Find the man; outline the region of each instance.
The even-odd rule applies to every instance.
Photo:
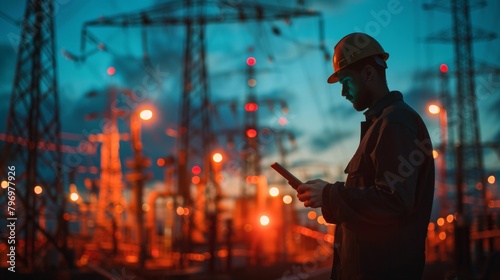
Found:
[[[347,176],[346,182],[329,183],[319,179],[309,181],[299,186],[297,197],[307,207],[320,207],[326,221],[336,225],[332,279],[421,279],[425,262],[425,241],[432,205],[434,189],[434,163],[432,155],[432,146],[426,126],[419,115],[403,101],[402,94],[397,91],[389,91],[385,78],[386,61],[389,56],[375,39],[364,33],[353,33],[342,38],[334,49],[333,64],[334,72],[328,79],[328,83],[340,82],[342,86],[342,95],[351,102],[357,111],[365,111],[366,121],[361,123],[361,140],[357,150],[345,169]]]

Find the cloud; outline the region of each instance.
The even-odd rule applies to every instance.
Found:
[[[328,130],[324,130],[323,132],[312,137],[309,141],[309,145],[314,152],[322,152],[339,143],[344,140],[353,136],[355,132],[352,130],[334,131]]]
[[[429,88],[415,87],[403,93],[404,98],[405,102],[409,104],[413,109],[420,113],[426,111],[428,106],[430,102],[435,102],[439,100],[438,93]]]
[[[0,61],[2,61],[2,69],[0,72],[0,100],[4,100],[0,104],[0,131],[6,131],[7,119],[9,109],[13,83],[15,74],[16,56],[15,50],[11,46],[3,43],[0,47]]]
[[[353,109],[349,102],[346,100],[339,100],[343,102],[340,102],[335,104],[328,109],[328,113],[330,114],[332,118],[339,118],[346,119],[356,115],[360,113]],[[343,98],[340,95],[339,98]]]
[[[499,116],[500,118],[500,109],[499,111],[500,105],[500,98],[497,98],[493,100],[491,101],[493,102],[489,103],[488,110],[491,114],[495,115],[497,118],[497,120]]]

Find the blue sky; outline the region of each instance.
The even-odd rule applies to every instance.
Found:
[[[325,61],[319,47],[319,31],[317,18],[296,18],[291,23],[277,22],[211,25],[207,29],[207,63],[211,98],[214,102],[225,100],[244,100],[247,90],[245,72],[245,59],[250,54],[257,59],[257,97],[263,99],[271,97],[286,100],[289,106],[287,129],[295,133],[298,147],[287,155],[287,162],[295,167],[298,176],[307,180],[320,175],[332,180],[344,179],[341,172],[356,148],[359,138],[359,122],[364,118],[340,94],[340,85],[327,85],[326,80],[331,71],[331,60]],[[451,27],[451,14],[440,11],[423,11],[422,1],[314,0],[305,2],[307,6],[323,13],[326,48],[330,55],[336,42],[346,34],[356,31],[366,32],[375,37],[390,54],[387,73],[389,89],[402,91],[406,100],[424,117],[435,143],[439,143],[438,119],[427,116],[426,105],[437,98],[438,78],[418,78],[417,73],[433,71],[437,74],[440,63],[447,63],[454,72],[454,56],[452,44],[432,44],[425,41],[426,36]],[[111,50],[90,56],[82,64],[63,58],[62,49],[80,56],[81,33],[83,22],[106,16],[136,11],[164,1],[96,1],[58,0],[56,13],[57,59],[61,105],[61,119],[64,132],[82,135],[92,131],[99,131],[99,122],[84,121],[84,114],[104,110],[106,89],[113,85],[126,88],[144,87],[144,79],[149,74],[143,67],[140,28],[96,28],[91,31]],[[160,77],[161,86],[148,86],[147,102],[155,107],[155,121],[143,125],[144,153],[154,159],[175,152],[175,140],[166,130],[176,130],[179,108],[184,32],[182,28],[169,26],[148,29],[148,49],[152,65]],[[3,62],[0,74],[0,98],[5,101],[0,104],[0,132],[4,132],[15,70],[17,42],[21,29],[1,17],[0,22],[0,56]],[[478,99],[482,137],[484,141],[500,141],[500,129],[498,122],[500,101],[498,76],[478,76],[476,85],[481,92]],[[492,31],[497,27],[499,22],[496,12],[500,10],[499,1],[488,1],[489,6],[473,12],[473,25]],[[475,60],[493,64],[500,61],[499,39],[486,42],[479,42],[473,45]],[[219,106],[220,119],[214,121],[214,130],[242,125],[241,114],[234,116],[227,107]],[[263,127],[277,128],[277,119],[283,114],[277,109],[260,106],[259,119]],[[0,7],[0,11],[14,19],[21,19],[24,11],[24,1],[3,1]],[[263,165],[280,159],[273,141],[265,141],[262,148],[265,155]],[[491,150],[485,150],[487,172],[498,169],[500,159]],[[98,165],[98,156],[86,156],[82,158],[82,165]],[[154,165],[152,185],[163,179],[162,170]],[[122,161],[130,156],[129,143],[121,142],[123,149]],[[105,73],[109,65],[117,68],[117,74],[111,78]],[[279,178],[269,170],[264,170],[271,183]],[[296,1],[281,1],[275,3],[294,7]],[[227,179],[225,188],[228,192],[235,181]],[[278,37],[272,33],[272,27],[278,27],[282,34]],[[98,94],[93,98],[85,98],[90,91]],[[65,140],[67,145],[78,145],[77,141]],[[451,79],[450,89],[453,93],[455,80]],[[127,130],[126,123],[121,123],[121,130]],[[93,175],[80,174],[80,179]]]

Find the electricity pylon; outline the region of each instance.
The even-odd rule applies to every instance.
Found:
[[[7,180],[12,183],[9,187],[0,189],[0,198],[1,212],[15,223],[16,238],[16,259],[19,263],[20,270],[34,271],[36,264],[34,259],[42,257],[42,249],[54,246],[71,267],[67,244],[67,221],[64,217],[65,206],[67,198],[63,189],[63,173],[71,169],[63,164],[61,148],[58,89],[56,71],[54,20],[54,4],[52,0],[28,0],[26,6],[20,43],[17,52],[17,63],[7,123],[7,138],[24,139],[23,141],[6,141],[1,162],[1,173],[9,176],[3,176],[2,180]],[[2,222],[7,220],[2,218]]]

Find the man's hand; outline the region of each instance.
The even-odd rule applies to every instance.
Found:
[[[304,202],[304,206],[313,208],[322,207],[323,205],[322,196],[323,188],[329,183],[320,179],[315,179],[302,184],[297,188],[298,193],[297,196],[300,201]]]

